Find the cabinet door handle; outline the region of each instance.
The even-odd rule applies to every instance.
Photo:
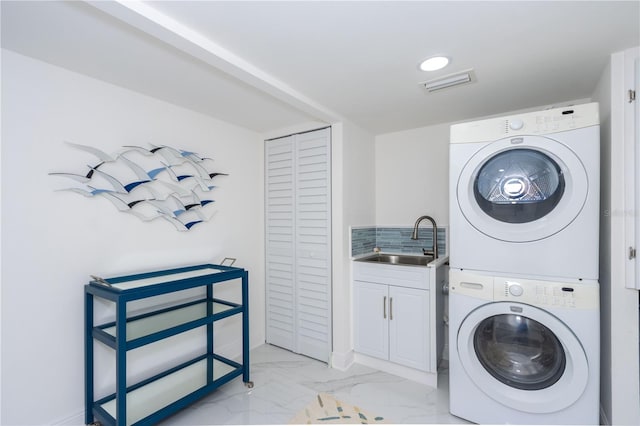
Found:
[[[383,299],[383,318],[385,319],[387,318],[386,309],[386,304],[387,296],[384,296]]]
[[[393,299],[394,298],[390,297],[389,304],[389,314],[390,320],[393,320],[392,303]]]

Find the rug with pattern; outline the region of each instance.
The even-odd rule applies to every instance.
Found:
[[[326,423],[333,424],[364,424],[387,423],[383,417],[371,415],[371,414],[361,410],[359,407],[344,403],[325,393],[319,393],[311,403],[297,414],[288,424],[322,424]]]

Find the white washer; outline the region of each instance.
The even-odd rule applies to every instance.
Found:
[[[451,126],[450,165],[450,263],[452,267],[501,273],[529,278],[572,280],[598,278],[599,196],[600,176],[598,103],[581,105],[460,124]]]
[[[599,286],[597,282],[568,283],[520,279],[451,269],[449,312],[450,412],[454,415],[480,424],[599,424]]]

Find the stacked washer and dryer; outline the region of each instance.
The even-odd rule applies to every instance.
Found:
[[[452,414],[476,423],[551,424],[599,424],[599,357],[600,345],[598,265],[599,223],[599,116],[597,102],[454,125],[451,129],[450,162],[450,271],[449,290],[450,410]]]

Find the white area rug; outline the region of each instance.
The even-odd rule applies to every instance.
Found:
[[[388,423],[383,417],[375,416],[361,410],[359,407],[346,404],[325,393],[321,393],[306,407],[297,414],[288,424],[363,424]]]

